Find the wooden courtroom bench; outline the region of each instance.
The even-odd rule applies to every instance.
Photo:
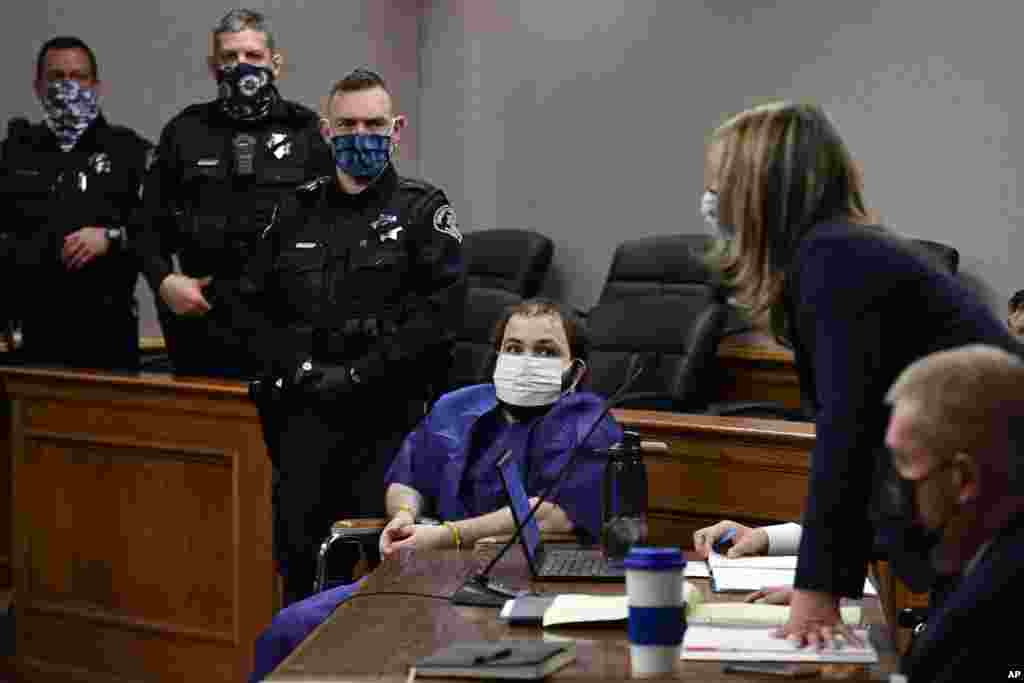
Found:
[[[274,605],[270,494],[271,472],[255,408],[243,383],[148,374],[123,374],[24,367],[0,368],[0,381],[6,389],[9,453],[13,460],[13,567],[17,632],[16,663],[24,681],[216,680],[242,683],[252,668],[254,640],[271,619]]]

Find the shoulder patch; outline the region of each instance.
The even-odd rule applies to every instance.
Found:
[[[457,219],[455,211],[448,203],[438,208],[433,215],[433,226],[435,230],[451,237],[461,244],[463,238],[457,227]]]

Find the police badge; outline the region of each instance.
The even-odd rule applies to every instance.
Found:
[[[291,141],[286,133],[282,132],[272,132],[269,137],[266,144],[269,151],[278,159],[282,159],[291,154]]]
[[[95,175],[108,174],[112,171],[112,163],[108,154],[104,152],[98,152],[91,155],[88,160],[88,164]]]

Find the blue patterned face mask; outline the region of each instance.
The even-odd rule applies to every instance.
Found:
[[[62,151],[67,151],[74,147],[81,136],[99,115],[98,96],[94,88],[81,85],[78,81],[71,79],[63,79],[50,82],[42,101],[47,125],[57,138]]]
[[[391,134],[341,134],[331,139],[335,155],[336,166],[343,172],[350,176],[357,178],[376,178],[382,173],[390,162],[391,154]]]

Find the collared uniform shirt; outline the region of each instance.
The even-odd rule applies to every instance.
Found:
[[[57,139],[45,124],[17,126],[3,143],[0,170],[0,228],[2,296],[0,318],[9,316],[22,320],[24,353],[34,361],[101,367],[132,367],[138,364],[138,322],[134,292],[139,270],[134,254],[120,241],[112,242],[107,252],[79,269],[70,271],[60,261],[65,237],[85,226],[120,229],[130,245],[134,235],[126,227],[140,203],[140,191],[152,144],[127,127],[110,125],[101,114],[68,152],[61,151]]]
[[[265,121],[241,122],[225,117],[216,101],[189,106],[165,126],[145,186],[145,205],[137,216],[138,236],[136,243],[144,275],[155,293],[172,269],[172,255],[177,255],[183,274],[195,278],[212,277],[212,283],[202,291],[212,309],[203,316],[176,316],[165,310],[161,318],[172,361],[180,373],[236,376],[256,375],[259,364],[252,344],[266,325],[261,287],[271,253],[262,238],[279,218],[285,198],[293,196],[297,187],[333,171],[333,157],[320,133],[318,115],[299,104],[278,99]]]
[[[364,393],[422,399],[437,391],[465,305],[465,269],[454,211],[443,191],[426,182],[400,177],[390,165],[375,183],[357,195],[342,192],[333,173],[315,192],[317,196],[294,215],[284,216],[271,235],[278,256],[267,280],[267,298],[273,330],[263,345],[270,375],[287,375],[306,357],[320,367],[344,366]]]

